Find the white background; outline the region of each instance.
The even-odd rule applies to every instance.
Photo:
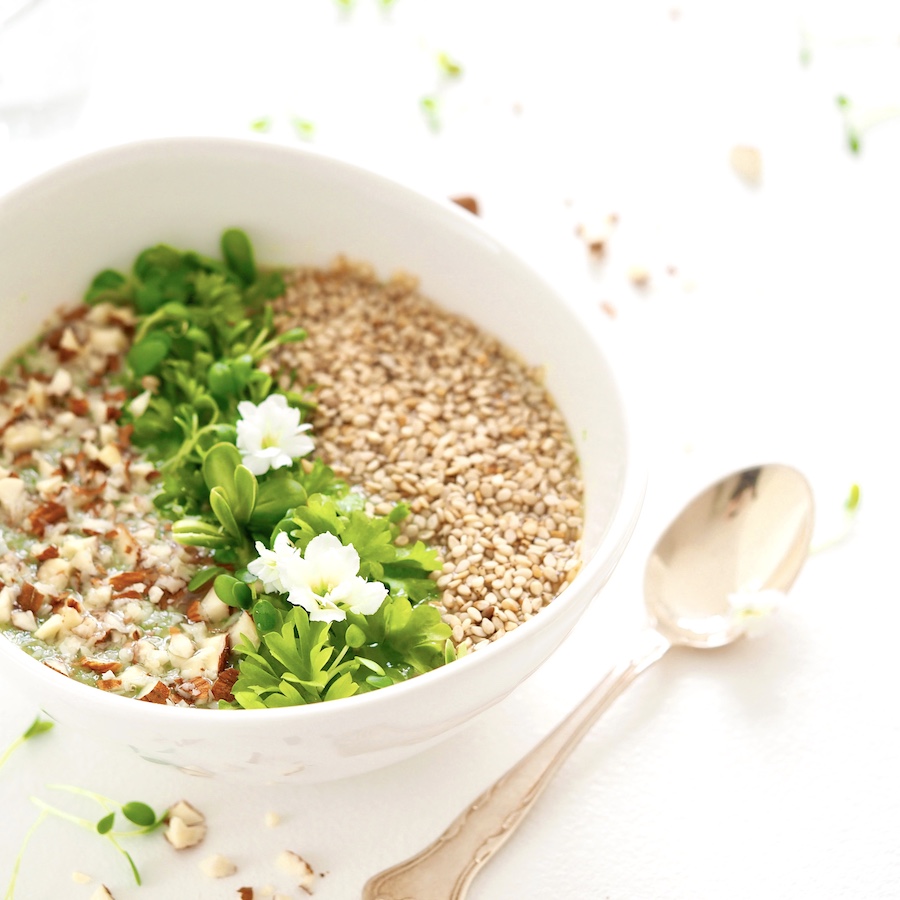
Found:
[[[850,153],[836,96],[849,96],[857,119],[900,104],[900,11],[891,3],[588,2],[584,0],[397,0],[387,15],[376,0],[358,0],[348,13],[331,0],[251,3],[97,0],[88,102],[74,126],[34,138],[9,138],[0,120],[0,191],[80,152],[134,138],[170,134],[219,134],[294,143],[293,115],[314,123],[313,144],[439,196],[475,194],[485,223],[555,284],[602,318],[644,421],[649,482],[644,514],[619,570],[558,653],[516,692],[457,737],[403,765],[340,783],[291,790],[250,788],[192,779],[59,729],[20,749],[0,774],[0,885],[35,814],[32,793],[80,812],[87,808],[46,788],[58,781],[164,806],[184,796],[206,812],[211,830],[203,848],[177,856],[159,837],[129,843],[146,881],[136,889],[124,864],[103,841],[55,820],[42,826],[23,861],[17,898],[85,898],[103,880],[118,900],[235,897],[238,885],[291,887],[274,860],[283,849],[296,850],[326,875],[315,886],[320,900],[355,900],[368,876],[416,851],[557,722],[613,663],[627,655],[640,628],[642,564],[659,531],[694,492],[731,468],[768,460],[790,463],[808,473],[818,504],[817,547],[843,535],[842,504],[852,482],[861,485],[862,503],[851,534],[813,555],[767,635],[718,652],[673,652],[626,694],[576,751],[519,832],[472,884],[472,900],[581,898],[711,900],[722,898],[884,898],[900,896],[900,720],[898,709],[897,463],[898,305],[900,301],[900,118],[863,130],[861,154]],[[22,732],[38,711],[7,685],[0,694],[0,747]],[[762,183],[748,188],[729,167],[729,151],[740,143],[762,151]],[[602,260],[591,259],[575,229],[601,227],[611,213],[619,217]],[[232,857],[240,873],[217,883],[200,874],[197,862],[215,851]],[[429,129],[418,101],[438,89],[441,128]],[[442,84],[436,58],[443,51],[462,65],[463,77]],[[627,276],[634,264],[650,271],[650,286],[637,290]],[[257,135],[249,122],[272,116],[272,131]],[[37,61],[50,38],[42,30],[32,46]],[[85,887],[70,880],[76,868],[96,879]],[[283,817],[277,829],[263,825],[270,809]]]

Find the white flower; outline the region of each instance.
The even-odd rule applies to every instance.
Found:
[[[377,611],[388,593],[386,588],[381,582],[369,582],[358,575],[360,564],[359,556],[352,544],[344,546],[335,535],[326,532],[315,537],[309,542],[304,556],[291,544],[286,533],[279,532],[271,551],[258,541],[256,547],[260,557],[248,564],[248,570],[262,581],[267,589],[287,594],[288,601],[305,609],[311,621],[333,621],[346,619],[346,609],[358,614],[369,615]]]
[[[237,424],[237,446],[241,453],[243,464],[256,476],[264,474],[269,470],[292,465],[293,460],[310,453],[313,448],[312,439],[304,433],[312,427],[308,424],[300,425],[300,411],[288,405],[286,398],[280,394],[272,394],[258,405],[245,401],[238,403],[238,412],[241,417]]]
[[[282,531],[276,537],[272,550],[267,549],[262,542],[256,541],[256,549],[259,556],[247,564],[248,571],[262,581],[266,590],[285,594],[289,589],[282,580],[282,573],[289,573],[295,557],[300,555],[291,543],[286,533]]]
[[[727,599],[731,616],[744,632],[751,635],[761,632],[785,597],[784,592],[773,589],[763,589],[757,590],[749,589],[730,594]]]

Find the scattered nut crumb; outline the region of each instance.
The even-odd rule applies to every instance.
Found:
[[[91,882],[91,876],[79,871],[74,871],[71,876],[71,880],[79,884],[87,884]]]
[[[600,308],[605,314],[611,318],[616,318],[618,314],[616,307],[609,301],[602,301],[600,304]]]
[[[760,151],[755,147],[743,145],[737,145],[731,149],[729,158],[732,169],[746,183],[754,186],[760,184],[762,172],[762,160]]]
[[[91,896],[90,900],[115,900],[109,889],[105,885],[101,884],[98,887]]]
[[[254,891],[252,887],[244,886],[237,889],[239,900],[254,900]]]
[[[221,878],[230,876],[237,872],[237,866],[228,858],[220,854],[215,854],[201,861],[200,866],[201,871],[210,878]]]
[[[647,286],[650,280],[650,273],[645,267],[638,265],[632,265],[628,271],[628,277],[632,284],[638,287],[643,287]]]
[[[576,234],[583,242],[591,255],[595,257],[600,257],[605,253],[610,235],[609,227],[594,228],[579,224],[576,228]]]
[[[273,811],[270,811],[265,814],[265,823],[267,827],[272,828],[277,827],[281,821],[279,814]]]
[[[187,849],[200,843],[206,835],[207,828],[204,815],[184,800],[180,800],[169,809],[167,820],[167,827],[164,835],[171,845],[177,850]]]
[[[452,202],[453,202],[475,215],[480,215],[480,208],[477,198],[469,195],[462,195],[451,197]]]
[[[292,877],[297,879],[299,887],[309,893],[314,882],[314,872],[311,866],[301,857],[292,851],[284,851],[278,856],[277,863],[280,869]]]

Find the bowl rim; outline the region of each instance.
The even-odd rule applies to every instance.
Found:
[[[0,654],[47,684],[48,688],[82,707],[96,705],[99,712],[115,709],[127,716],[139,716],[143,723],[182,724],[187,721],[202,722],[204,729],[234,729],[295,720],[299,723],[336,715],[340,710],[349,715],[362,703],[368,708],[401,702],[406,694],[434,686],[461,671],[478,670],[527,639],[535,629],[548,627],[566,612],[567,597],[608,568],[615,568],[637,523],[645,492],[647,475],[641,419],[629,398],[634,391],[626,374],[630,368],[609,341],[601,346],[618,398],[625,427],[626,465],[618,506],[592,556],[581,565],[574,579],[538,614],[498,640],[449,664],[384,689],[341,698],[339,703],[329,702],[275,708],[234,710],[240,715],[204,715],[218,710],[199,710],[185,706],[135,703],[134,698],[101,692],[53,671],[9,640],[0,641]],[[312,159],[359,179],[367,179],[407,200],[442,210],[442,215],[451,215],[482,240],[488,240],[501,254],[559,300],[576,320],[588,329],[595,344],[600,344],[597,322],[584,307],[578,307],[481,220],[447,197],[431,194],[341,156],[312,147],[289,146],[251,138],[178,136],[140,139],[104,146],[59,162],[0,195],[0,215],[12,206],[94,168],[101,168],[108,163],[174,148],[195,153],[208,152],[231,154],[253,153],[297,160]]]

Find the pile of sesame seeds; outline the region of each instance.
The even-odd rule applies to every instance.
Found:
[[[282,388],[313,385],[318,406],[312,420],[318,457],[367,495],[371,513],[385,514],[400,500],[411,508],[400,541],[421,540],[437,548],[445,563],[437,581],[443,593],[437,603],[457,645],[473,649],[517,628],[555,598],[573,578],[579,567],[583,492],[577,455],[564,421],[541,380],[540,370],[531,369],[501,343],[467,320],[446,311],[418,292],[416,280],[403,274],[382,282],[370,267],[340,259],[328,269],[305,268],[289,273],[287,295],[275,305],[279,328],[304,327],[310,336],[302,343],[281,346],[269,364],[280,374]]]

